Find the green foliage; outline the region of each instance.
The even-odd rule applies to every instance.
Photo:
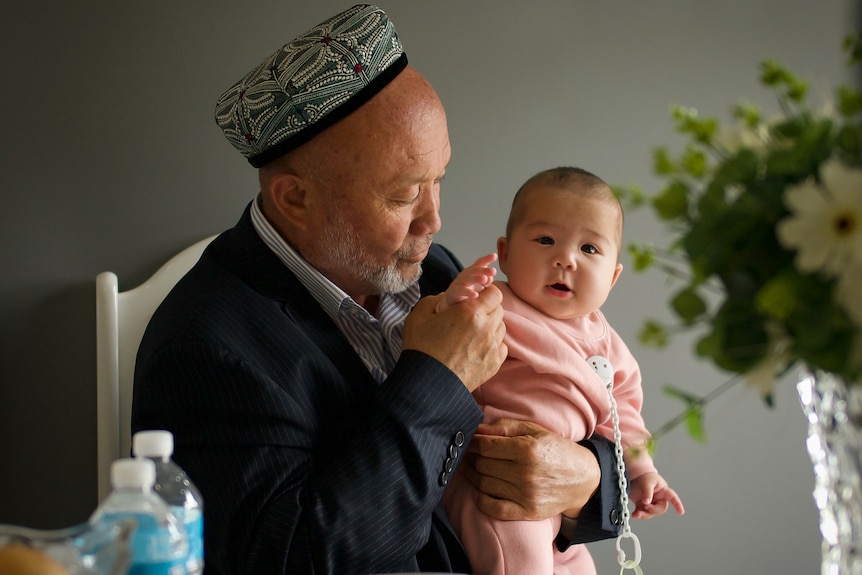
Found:
[[[779,119],[766,120],[759,107],[743,100],[729,110],[734,124],[724,127],[717,119],[701,117],[695,108],[672,104],[669,115],[677,132],[687,138],[678,154],[660,145],[652,151],[652,171],[662,182],[657,192],[639,195],[640,205],[647,207],[674,235],[665,249],[635,243],[627,247],[637,272],[657,267],[679,284],[669,297],[668,305],[680,324],[674,333],[697,328],[700,335],[694,352],[735,377],[744,376],[776,355],[777,348],[788,362],[805,362],[809,367],[834,372],[849,382],[859,381],[860,371],[853,344],[861,332],[836,297],[836,279],[818,272],[797,269],[795,250],[782,245],[776,234],[776,225],[791,214],[784,200],[786,189],[807,181],[820,182],[820,169],[827,161],[837,159],[849,166],[862,166],[862,91],[843,85],[835,90],[835,114],[817,113],[806,103],[808,84],[774,59],[761,62],[760,81],[773,92],[783,113]],[[684,403],[683,421],[692,436],[703,441],[703,410],[707,402],[674,387],[666,391]],[[651,318],[645,322],[637,338],[645,345],[665,347],[671,336],[669,329]],[[850,63],[862,63],[862,41],[856,33],[844,41]]]
[[[643,271],[651,267],[656,260],[655,253],[651,246],[635,244],[630,244],[628,247],[628,254],[633,263],[634,271],[639,272]]]
[[[691,287],[687,287],[676,294],[671,300],[671,307],[676,313],[687,324],[691,324],[707,311],[706,305],[703,299],[700,297],[695,289]]]
[[[701,442],[705,442],[706,438],[703,422],[704,416],[704,409],[705,399],[694,396],[678,388],[670,386],[666,386],[663,391],[669,396],[678,399],[683,402],[684,408],[682,419],[690,436],[694,439]]]
[[[647,320],[643,325],[638,335],[638,339],[642,344],[658,348],[666,347],[669,340],[669,336],[667,330],[660,324],[654,320]]]
[[[859,64],[862,60],[862,36],[857,31],[848,35],[844,40],[842,46],[843,49],[847,55],[847,64],[850,65]]]
[[[807,84],[786,68],[774,60],[768,59],[761,62],[761,82],[768,87],[774,88],[779,96],[798,103],[804,101],[807,91]]]
[[[688,212],[688,207],[689,189],[685,184],[679,181],[672,181],[661,192],[652,199],[652,205],[656,213],[661,219],[670,220],[685,218]]]

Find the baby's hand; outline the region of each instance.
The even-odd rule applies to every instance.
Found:
[[[462,301],[475,298],[492,282],[497,270],[488,266],[498,258],[494,252],[478,259],[470,266],[461,271],[446,291],[443,298],[439,299],[436,309],[438,313],[450,306]]]
[[[676,493],[657,472],[648,472],[632,480],[631,499],[635,505],[635,509],[631,517],[638,519],[648,519],[665,513],[669,505],[673,506],[679,515],[683,515],[685,511],[680,498]]]

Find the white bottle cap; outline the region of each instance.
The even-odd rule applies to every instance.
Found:
[[[150,459],[137,459],[127,458],[114,461],[111,466],[111,479],[113,487],[118,488],[152,488],[156,479],[156,473],[155,464]]]
[[[150,430],[148,431],[138,431],[133,437],[132,446],[134,455],[138,457],[170,457],[173,452],[173,436],[170,431],[162,430]]]

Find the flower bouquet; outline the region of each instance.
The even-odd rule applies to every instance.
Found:
[[[679,324],[671,326],[649,318],[638,335],[642,343],[662,347],[674,332],[700,330],[695,353],[726,371],[757,386],[768,401],[776,380],[794,364],[834,374],[848,384],[859,382],[862,371],[862,92],[843,84],[835,90],[834,102],[816,109],[807,103],[807,84],[778,62],[768,59],[761,64],[760,82],[776,95],[781,113],[767,118],[756,105],[744,101],[732,107],[732,122],[723,124],[714,118],[701,118],[695,109],[674,105],[670,109],[676,130],[687,139],[682,151],[675,155],[662,146],[654,150],[653,171],[664,183],[656,194],[645,194],[634,186],[616,188],[627,206],[648,205],[673,236],[666,247],[634,243],[628,249],[636,272],[656,267],[667,273],[675,287],[668,302]],[[668,390],[688,403],[687,416],[690,434],[700,436],[700,412],[706,400],[672,388]],[[856,34],[843,43],[850,66],[861,62],[862,43]]]

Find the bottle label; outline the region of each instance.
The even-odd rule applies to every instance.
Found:
[[[131,538],[130,545],[132,555],[130,575],[185,575],[185,545],[178,545],[177,531],[160,525],[156,518],[149,514],[133,513],[113,513],[105,514],[104,519],[109,521],[122,518],[133,517],[139,522]]]
[[[164,562],[161,563],[133,564],[128,572],[129,575],[185,575],[186,571],[182,562]]]
[[[199,508],[187,509],[181,506],[174,506],[170,508],[172,512],[184,525],[188,536],[189,549],[188,560],[190,573],[200,572],[202,568],[204,555],[203,546],[203,515]]]

